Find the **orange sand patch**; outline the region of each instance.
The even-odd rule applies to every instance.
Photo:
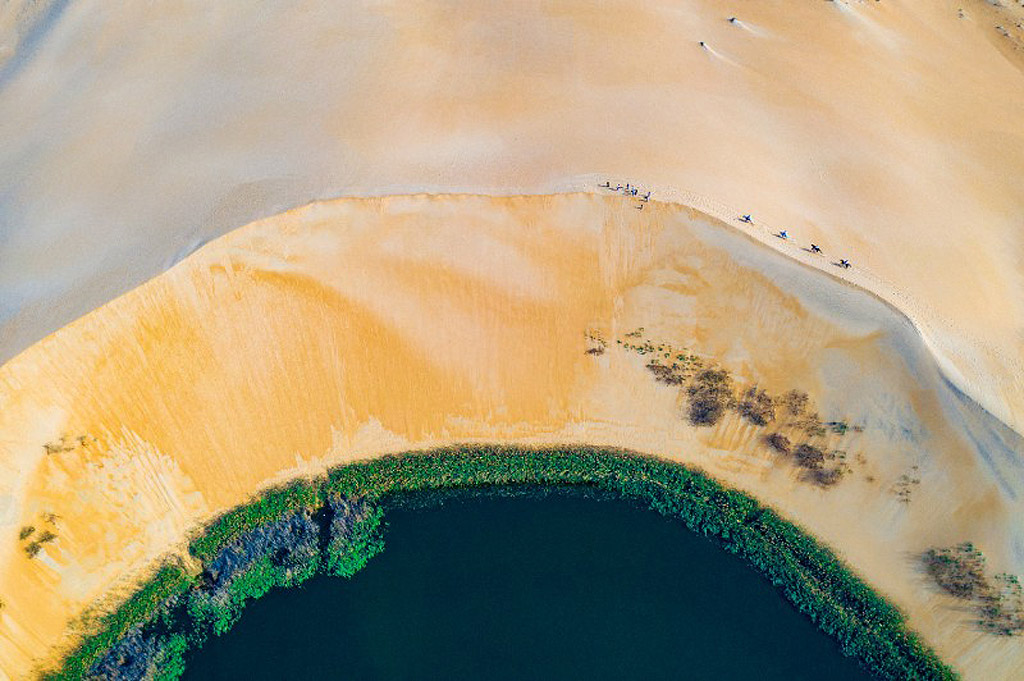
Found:
[[[1024,662],[1020,641],[979,634],[955,604],[926,584],[913,556],[929,546],[971,539],[984,550],[994,569],[1021,573],[1019,449],[989,466],[978,447],[993,455],[997,421],[959,402],[907,320],[874,298],[784,258],[691,209],[652,201],[642,212],[624,198],[571,194],[533,197],[409,196],[312,204],[247,226],[211,243],[171,270],[52,335],[0,369],[0,498],[9,499],[0,550],[0,671],[17,679],[67,641],[69,622],[94,600],[113,593],[167,551],[182,551],[186,531],[269,484],[358,458],[452,442],[586,443],[624,447],[688,462],[772,505],[837,549],[868,580],[909,613],[911,625],[971,679],[1009,678]],[[795,388],[809,392],[823,418],[864,425],[864,431],[825,435],[821,445],[846,451],[853,472],[827,491],[798,480],[798,471],[769,452],[761,429],[732,414],[712,428],[694,428],[683,419],[684,400],[678,389],[655,382],[643,358],[614,342],[641,326],[653,343],[668,343],[728,368],[742,385],[754,383],[776,394]],[[17,540],[18,529],[54,512],[57,538],[30,560]],[[891,486],[915,464],[922,481],[909,504],[900,504]],[[587,355],[588,334],[606,340],[605,354]],[[796,427],[781,426],[797,442],[802,436]]]

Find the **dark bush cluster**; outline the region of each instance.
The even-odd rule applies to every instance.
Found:
[[[1004,573],[998,574],[991,580],[987,575],[985,558],[981,552],[968,541],[952,547],[930,549],[923,554],[922,559],[926,571],[938,587],[947,593],[959,599],[972,602],[980,618],[977,622],[981,628],[991,633],[1010,636],[1024,632],[1024,598],[1019,580],[1016,576]]]
[[[973,598],[987,588],[987,581],[984,574],[985,568],[985,560],[983,554],[970,543],[963,543],[954,547],[928,550],[924,555],[924,563],[927,571],[937,585],[949,594],[958,598],[969,599]]]
[[[697,426],[708,426],[715,425],[721,419],[725,412],[732,404],[734,398],[732,379],[729,373],[723,369],[705,369],[696,374],[693,381],[687,390],[688,398],[688,415],[690,423]]]
[[[654,376],[656,381],[669,385],[677,386],[682,385],[685,381],[685,375],[678,368],[661,364],[657,362],[650,362],[645,366]]]
[[[791,442],[788,437],[780,433],[773,433],[766,436],[765,440],[770,447],[777,452],[783,454],[789,454],[791,450]]]
[[[740,415],[755,425],[764,426],[775,420],[775,403],[769,394],[756,386],[750,386],[743,394],[738,402],[737,409]]]
[[[794,462],[802,469],[802,477],[822,487],[829,487],[839,482],[848,470],[847,465],[841,461],[836,461],[838,453],[830,451],[826,452],[820,448],[808,443],[803,443],[796,447],[792,453]]]
[[[687,399],[686,415],[692,426],[715,426],[726,414],[729,409],[734,409],[742,418],[761,428],[775,421],[781,411],[782,416],[788,417],[785,425],[795,427],[812,437],[823,437],[829,430],[841,436],[852,430],[859,432],[864,428],[849,425],[846,421],[831,421],[824,424],[817,412],[809,411],[811,403],[808,393],[794,389],[776,397],[754,384],[743,389],[738,399],[734,393],[733,381],[729,371],[709,365],[698,356],[679,351],[669,344],[656,344],[642,336],[641,328],[616,341],[623,349],[645,356],[651,356],[645,366],[659,383],[682,388]],[[842,477],[842,470],[823,469],[810,476],[827,487]]]
[[[57,539],[57,535],[49,530],[43,530],[23,547],[26,554],[29,558],[34,558],[41,550],[45,544]],[[30,532],[27,536],[31,536]]]

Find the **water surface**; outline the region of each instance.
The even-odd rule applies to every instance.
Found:
[[[387,516],[386,550],[351,580],[319,576],[297,589],[274,591],[248,607],[233,631],[210,642],[190,660],[186,681],[288,679],[471,679],[475,680],[582,679],[755,679],[759,681],[864,680],[871,678],[749,566],[679,523],[620,500],[596,500],[573,491],[538,498],[452,498],[441,507],[391,510]]]

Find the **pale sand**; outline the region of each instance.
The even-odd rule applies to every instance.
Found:
[[[254,11],[250,2],[225,0],[215,3],[18,2],[0,9],[0,357],[9,358],[41,337],[161,271],[210,238],[249,221],[322,197],[413,192],[539,193],[589,186],[594,172],[647,184],[667,198],[686,193],[744,212],[855,263],[851,276],[889,297],[919,324],[948,374],[960,387],[1011,426],[1024,433],[1024,299],[1022,293],[1024,166],[1024,55],[1019,2],[996,8],[983,0],[885,0],[881,2],[595,2],[357,3],[294,2]]]
[[[689,209],[652,202],[641,212],[622,198],[578,194],[514,198],[413,196],[318,203],[249,225],[212,242],[174,268],[52,335],[0,368],[0,493],[4,510],[0,565],[0,673],[19,679],[68,632],[67,622],[90,603],[140,575],[166,550],[181,550],[185,531],[270,484],[353,459],[453,442],[586,443],[626,447],[697,465],[728,484],[751,492],[830,544],[879,590],[908,612],[911,625],[970,679],[1012,679],[1024,664],[1021,641],[982,634],[971,624],[972,615],[926,582],[915,556],[927,547],[971,540],[984,550],[993,569],[1024,574],[1024,533],[1019,522],[1024,484],[1020,440],[946,384],[912,325],[874,297],[819,274]],[[619,348],[614,340],[642,325],[648,338],[716,358],[743,380],[778,393],[794,387],[810,392],[824,418],[865,425],[865,432],[828,436],[829,445],[847,450],[853,473],[827,492],[800,481],[791,465],[777,462],[761,440],[766,432],[732,416],[714,429],[694,429],[684,421],[679,390],[655,383],[642,358]],[[18,528],[56,512],[58,538],[29,561],[16,538]],[[891,487],[916,464],[920,480],[909,505],[899,503]],[[588,333],[602,335],[610,347],[602,356],[586,355]],[[71,451],[46,454],[43,445],[64,435]]]

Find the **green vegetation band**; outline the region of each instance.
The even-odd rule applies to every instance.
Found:
[[[534,449],[474,445],[390,456],[338,467],[324,478],[302,480],[265,492],[258,499],[219,516],[192,540],[188,551],[206,567],[226,548],[259,528],[299,511],[312,515],[342,500],[355,500],[369,509],[354,522],[344,542],[328,541],[319,562],[286,571],[266,560],[257,561],[231,585],[228,602],[222,606],[205,605],[190,614],[192,623],[209,621],[215,634],[223,633],[236,621],[246,602],[277,586],[292,586],[310,577],[317,571],[350,577],[384,546],[378,532],[388,499],[407,492],[517,485],[584,485],[640,502],[665,515],[681,519],[692,530],[716,539],[725,549],[743,556],[783,592],[786,598],[840,644],[845,654],[857,657],[872,673],[886,679],[955,679],[957,675],[906,628],[904,616],[861,581],[826,547],[749,496],[724,487],[703,474],[677,463],[622,451],[590,447]],[[168,604],[203,591],[202,576],[189,574],[179,561],[168,561],[126,603],[93,621],[94,632],[66,657],[60,670],[45,676],[54,679],[86,679],[93,664],[127,632],[162,618],[169,623]],[[186,645],[201,646],[206,634],[184,636],[173,628],[165,635],[158,677],[174,679],[183,671]]]

